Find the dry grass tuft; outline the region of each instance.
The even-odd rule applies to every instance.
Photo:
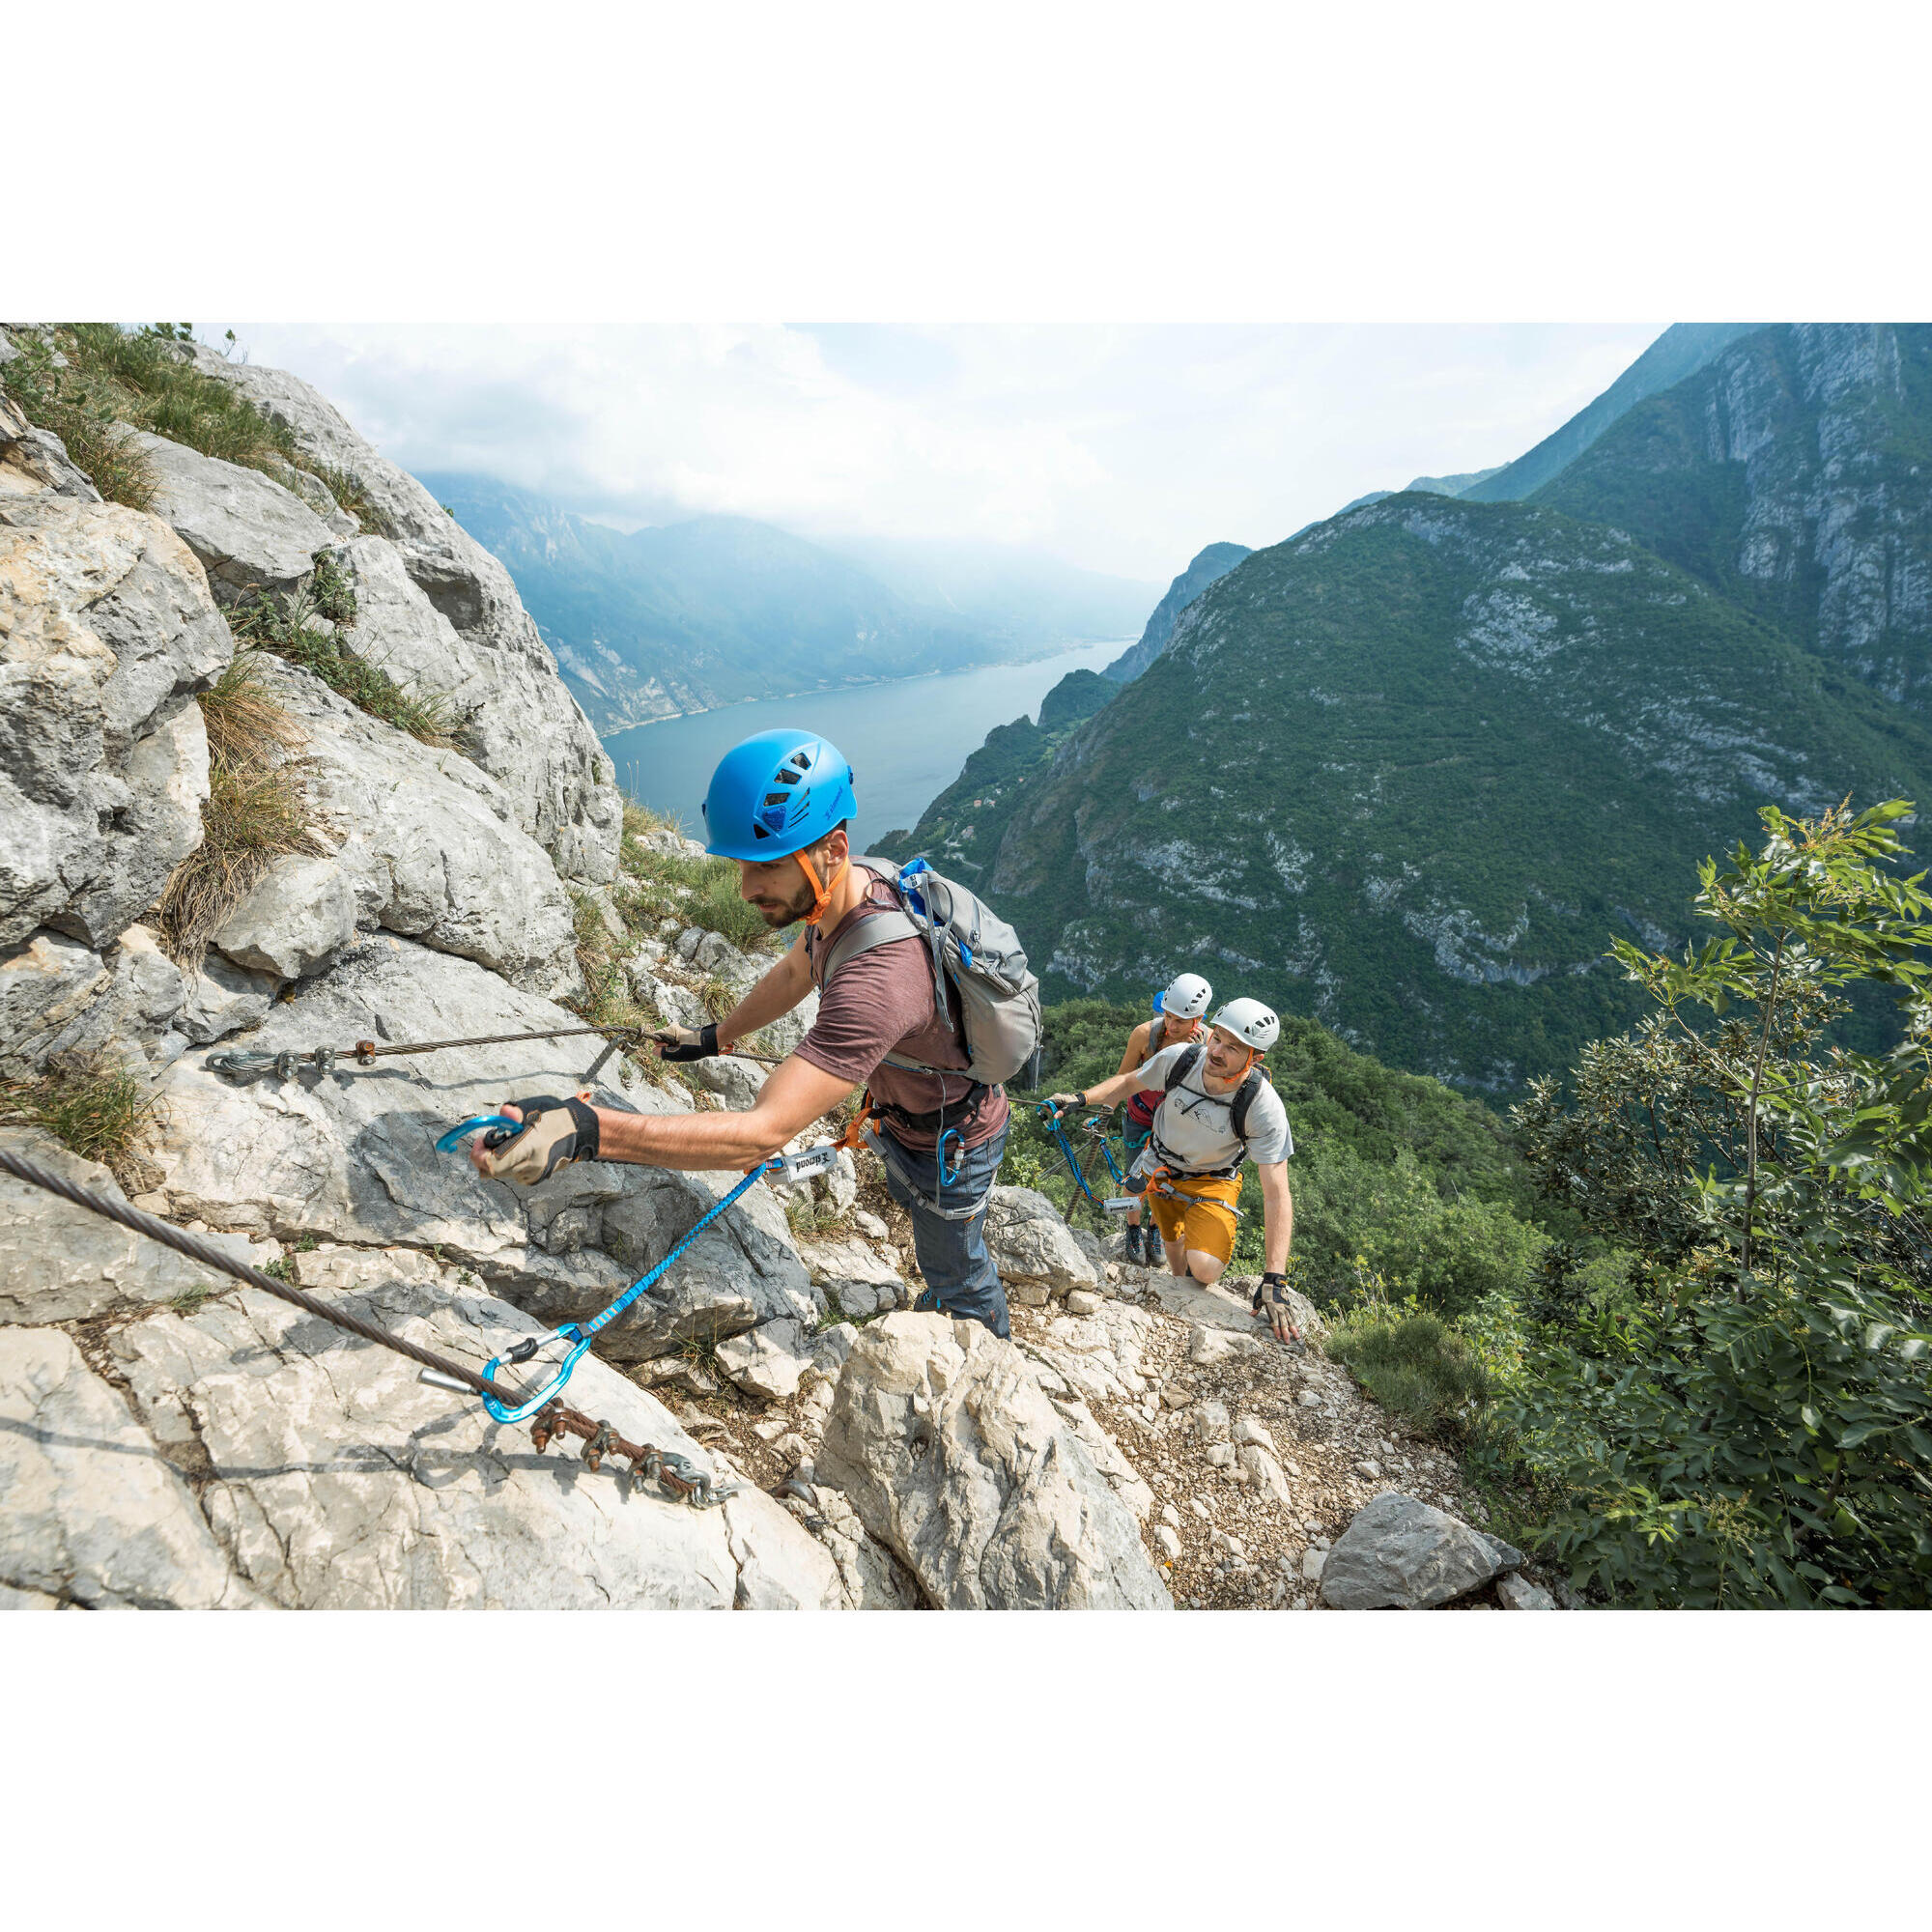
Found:
[[[298,753],[304,740],[298,724],[263,684],[259,655],[246,649],[239,653],[201,702],[210,744],[210,796],[203,808],[204,841],[170,877],[156,910],[156,926],[162,949],[188,972],[199,971],[210,936],[256,885],[276,856],[327,853]]]

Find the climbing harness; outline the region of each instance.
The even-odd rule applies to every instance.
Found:
[[[563,1323],[548,1337],[527,1337],[487,1363],[484,1376],[494,1378],[501,1364],[523,1366],[556,1346],[566,1350],[550,1380],[513,1406],[505,1406],[487,1392],[482,1399],[494,1420],[507,1424],[526,1421],[558,1395],[596,1335],[657,1283],[700,1236],[704,1229],[761,1179],[774,1176],[795,1183],[833,1167],[839,1150],[833,1144],[793,1155],[781,1155],[753,1167],[726,1194],[717,1201],[657,1264],[587,1323]],[[455,1151],[470,1134],[483,1133],[485,1148],[499,1146],[522,1130],[523,1123],[500,1115],[483,1115],[467,1120],[438,1138],[438,1151]]]
[[[0,1171],[154,1240],[341,1329],[417,1363],[420,1381],[432,1386],[480,1396],[497,1420],[512,1407],[528,1420],[532,1445],[541,1454],[551,1442],[574,1435],[586,1441],[585,1463],[595,1471],[609,1453],[630,1463],[629,1495],[650,1480],[666,1497],[698,1508],[716,1506],[737,1492],[735,1487],[723,1487],[680,1453],[622,1439],[608,1421],[595,1420],[554,1399],[566,1377],[555,1378],[542,1406],[530,1412],[522,1392],[383,1328],[234,1258],[215,1246],[127,1204],[92,1192],[9,1149],[0,1148]],[[792,1159],[794,1171],[816,1173],[830,1158],[812,1164],[813,1156],[834,1151],[815,1149]],[[655,1279],[689,1242],[689,1236],[647,1280]],[[515,1348],[491,1361],[489,1371],[519,1354]],[[750,1179],[785,1162],[765,1163]],[[703,1218],[707,1221],[728,1205],[727,1198]],[[531,1338],[530,1355],[542,1345]],[[599,1318],[599,1326],[616,1310]]]

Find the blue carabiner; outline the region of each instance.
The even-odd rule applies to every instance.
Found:
[[[492,1419],[501,1423],[521,1422],[536,1412],[555,1397],[569,1379],[579,1360],[589,1347],[589,1338],[578,1324],[570,1323],[557,1328],[550,1340],[562,1340],[573,1344],[553,1378],[537,1391],[516,1406],[505,1406],[487,1394],[481,1398]],[[491,1358],[482,1374],[486,1380],[495,1380],[499,1367],[506,1357],[498,1355]],[[515,1360],[518,1350],[512,1350],[509,1357]]]
[[[956,1166],[949,1171],[946,1152],[947,1143],[951,1140],[958,1149],[962,1157],[964,1152],[963,1138],[958,1128],[948,1128],[940,1135],[936,1144],[935,1153],[938,1186],[941,1193],[958,1179],[958,1170]]]
[[[436,1151],[448,1152],[459,1147],[472,1133],[485,1132],[488,1136],[485,1141],[486,1148],[496,1148],[521,1132],[526,1123],[502,1115],[494,1114],[471,1117],[440,1136],[435,1143]]]

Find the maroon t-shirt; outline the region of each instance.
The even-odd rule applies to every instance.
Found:
[[[968,1064],[955,1010],[938,1014],[930,952],[922,938],[909,935],[849,957],[821,991],[817,1018],[796,1050],[800,1058],[836,1077],[868,1087],[875,1101],[919,1117],[944,1110],[946,1129],[959,1128],[965,1148],[977,1147],[996,1134],[1008,1121],[1009,1106],[1002,1087],[975,1089],[963,1071],[955,1075],[915,1072],[882,1064],[890,1052],[933,1067],[964,1069]],[[829,932],[808,931],[806,945],[814,981],[819,980],[819,961],[852,923],[898,903],[892,888],[875,874],[866,898]],[[928,1152],[937,1143],[938,1127],[914,1128],[887,1114],[886,1126],[907,1148]]]

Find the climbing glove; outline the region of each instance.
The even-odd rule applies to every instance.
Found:
[[[720,1052],[715,1022],[696,1029],[675,1026],[665,1029],[652,1036],[663,1061],[678,1063],[717,1057]]]
[[[1305,1353],[1305,1346],[1293,1319],[1284,1273],[1269,1271],[1263,1274],[1254,1294],[1252,1305],[1255,1314],[1267,1320],[1277,1339],[1299,1353]]]
[[[1076,1093],[1057,1093],[1049,1096],[1048,1103],[1053,1109],[1057,1117],[1071,1112],[1077,1112],[1084,1104],[1084,1095]]]
[[[536,1095],[507,1103],[516,1108],[524,1123],[521,1130],[498,1147],[482,1151],[478,1165],[490,1178],[532,1185],[577,1160],[595,1160],[599,1153],[599,1124],[594,1108],[575,1098]]]

